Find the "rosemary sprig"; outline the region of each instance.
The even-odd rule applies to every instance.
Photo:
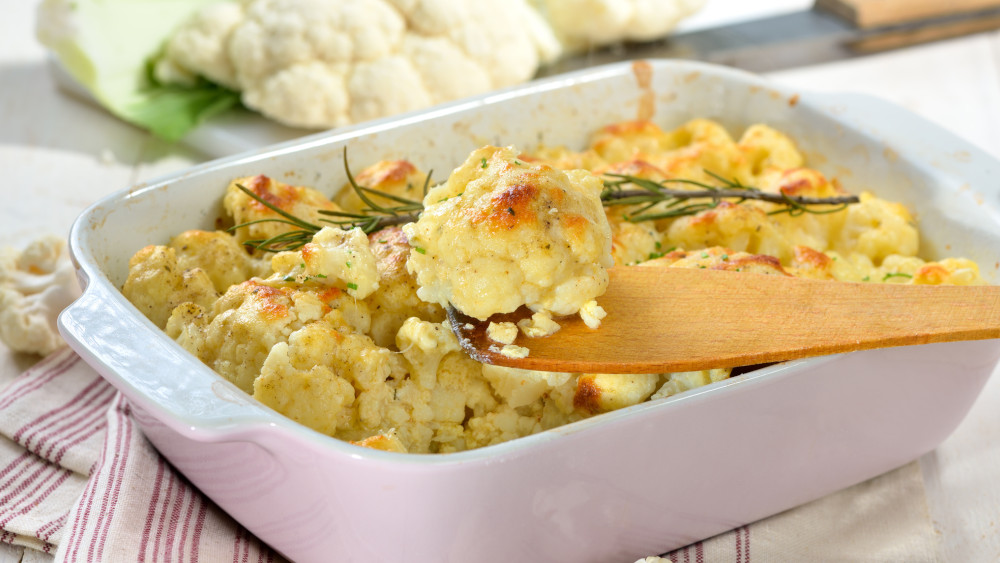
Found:
[[[357,213],[327,210],[318,210],[321,215],[340,218],[336,220],[322,220],[345,228],[361,227],[366,235],[386,227],[416,221],[423,209],[423,203],[419,201],[362,186],[357,183],[349,167],[347,156],[347,149],[345,145],[343,153],[344,168],[351,188],[366,206]],[[425,197],[429,187],[433,171],[429,171],[425,179],[422,191]],[[394,202],[399,205],[385,205],[378,203],[370,195]]]
[[[631,222],[666,219],[695,214],[718,206],[722,201],[733,200],[738,203],[748,200],[766,201],[784,206],[767,213],[771,215],[786,213],[794,217],[804,213],[821,214],[835,213],[844,210],[848,205],[859,201],[858,196],[850,195],[825,198],[790,196],[784,193],[764,192],[756,188],[744,185],[735,179],[730,180],[706,170],[707,174],[721,183],[721,187],[694,180],[677,178],[657,181],[621,174],[605,174],[613,180],[605,180],[605,189],[600,196],[605,206],[640,205],[638,209],[625,214],[624,218]],[[667,184],[683,184],[697,186],[700,190],[679,190],[666,188]],[[686,200],[707,199],[711,201],[705,201],[683,204]],[[663,204],[662,210],[650,212],[657,204]],[[818,209],[811,206],[832,205],[837,207]],[[624,189],[629,184],[637,189]]]
[[[285,223],[297,228],[274,236],[267,239],[252,239],[244,241],[244,245],[268,252],[277,252],[285,250],[296,250],[311,241],[313,237],[322,227],[303,220],[285,211],[265,200],[258,195],[241,184],[236,183],[236,187],[253,199],[279,215],[281,218],[266,218],[249,221],[235,225],[229,228],[230,232],[253,224],[269,222]]]
[[[857,196],[849,195],[826,198],[802,197],[779,193],[764,192],[757,188],[744,185],[736,179],[728,179],[706,169],[705,173],[722,185],[718,186],[689,179],[676,178],[657,181],[621,174],[606,174],[601,199],[605,206],[639,206],[623,216],[630,223],[692,215],[717,207],[722,201],[734,200],[738,204],[748,200],[759,200],[777,204],[782,206],[767,213],[773,215],[786,213],[794,217],[805,213],[818,214],[835,213],[860,200]],[[350,187],[365,205],[359,212],[319,210],[319,214],[336,219],[320,219],[320,221],[347,229],[359,227],[367,234],[392,226],[416,221],[424,208],[422,202],[359,185],[349,169],[346,146],[344,152],[344,167]],[[297,228],[267,239],[248,240],[243,243],[262,251],[271,252],[297,249],[309,242],[322,227],[300,219],[274,206],[243,186],[236,184],[239,189],[280,216],[260,219],[233,226],[231,231],[256,223],[269,222],[287,223]],[[685,190],[667,188],[667,184],[681,184],[695,186],[701,189]],[[423,186],[423,196],[427,194],[432,176],[429,171]],[[392,202],[387,204],[378,201]]]

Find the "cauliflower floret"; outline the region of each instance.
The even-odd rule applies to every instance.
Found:
[[[64,345],[56,327],[56,318],[63,309],[79,296],[80,292],[64,239],[50,235],[32,242],[21,253],[10,247],[0,249],[0,340],[16,351],[46,355]]]
[[[577,380],[577,387],[574,399],[574,404],[578,409],[594,414],[618,409],[637,404],[649,398],[654,392],[660,380],[660,374],[582,374]]]
[[[310,188],[285,184],[263,175],[235,179],[228,187],[223,202],[226,213],[236,225],[247,224],[235,230],[234,234],[237,241],[243,243],[256,240],[263,241],[292,230],[292,226],[282,222],[269,221],[259,222],[270,219],[281,219],[281,216],[240,190],[238,186],[242,186],[267,203],[302,220],[315,224],[324,217],[319,211],[338,211],[340,208],[319,192]]]
[[[469,315],[483,320],[495,313],[512,312],[520,306],[561,315],[572,314],[605,291],[609,279],[606,269],[612,265],[610,229],[599,196],[604,184],[588,171],[562,172],[545,165],[531,166],[520,160],[514,149],[487,146],[473,152],[465,163],[454,171],[445,184],[430,190],[424,200],[425,209],[418,221],[402,227],[414,248],[406,265],[416,276],[419,296],[426,301],[452,305]]]
[[[239,89],[235,70],[229,55],[228,43],[233,31],[243,20],[245,16],[242,4],[237,2],[222,2],[207,6],[194,14],[168,41],[165,48],[165,57],[158,61],[155,69],[158,79],[164,82],[182,82],[192,81],[194,72],[214,82],[232,89]]]
[[[571,374],[565,373],[533,371],[490,365],[483,365],[482,374],[489,382],[494,390],[509,406],[517,408],[531,404],[553,389],[566,383],[570,379]]]
[[[667,381],[648,399],[653,400],[664,398],[692,389],[727,379],[731,373],[731,369],[725,368],[720,368],[716,369],[688,372],[680,372],[672,373],[667,375]]]
[[[624,41],[648,41],[664,35],[673,29],[679,21],[700,8],[705,0],[531,0],[547,18],[558,36],[569,49],[580,50],[589,47]]]
[[[439,364],[446,354],[462,350],[450,326],[446,323],[433,323],[414,318],[410,318],[405,321],[398,333],[396,339],[397,346],[412,367],[410,375],[422,387],[433,389],[437,382],[437,373]]]
[[[399,227],[390,227],[373,233],[369,237],[370,247],[376,258],[379,280],[379,288],[366,299],[370,306],[372,316],[370,335],[377,344],[384,347],[395,347],[396,334],[407,318],[413,317],[432,322],[439,322],[445,320],[445,312],[438,304],[425,302],[418,297],[416,281],[406,268],[406,261],[411,248],[405,235]]]
[[[857,253],[865,255],[878,265],[888,256],[894,254],[913,256],[917,254],[919,243],[919,236],[909,212],[902,204],[882,200],[869,193],[865,192],[860,195],[860,203],[848,207],[842,228],[832,243],[834,249],[843,254]]]
[[[331,313],[330,306],[319,294],[266,285],[259,280],[250,280],[233,286],[210,307],[184,305],[176,308],[166,324],[167,334],[217,372],[246,392],[252,393],[253,383],[273,346],[288,339],[290,334],[307,324],[322,319]]]
[[[666,241],[669,245],[689,249],[712,247],[725,247],[736,251],[773,256],[783,261],[790,259],[793,253],[792,245],[775,226],[770,217],[761,208],[724,201],[715,207],[692,216],[681,217],[673,222],[667,231]]]
[[[151,321],[159,327],[164,328],[174,308],[185,303],[194,303],[204,308],[209,308],[218,299],[219,294],[209,275],[202,269],[197,267],[186,269],[180,266],[175,247],[150,245],[141,249],[130,259],[128,277],[122,289],[122,294]]]
[[[253,397],[289,418],[325,434],[334,435],[338,427],[349,425],[351,416],[351,408],[355,401],[355,389],[347,379],[339,375],[333,366],[314,362],[314,356],[323,352],[330,354],[340,349],[339,333],[311,325],[292,334],[287,342],[275,343],[262,366],[261,374],[253,381]]]
[[[383,193],[416,201],[422,199],[424,185],[429,181],[428,175],[418,169],[411,163],[405,160],[383,160],[365,168],[354,175],[355,184]],[[368,206],[358,195],[356,191],[350,184],[345,184],[334,198],[334,202],[346,211],[358,213]],[[380,203],[393,203],[378,198],[376,194],[367,194]]]
[[[199,268],[207,274],[217,292],[223,293],[232,285],[242,282],[251,277],[265,274],[268,269],[266,261],[253,258],[236,240],[232,235],[219,231],[188,230],[178,235],[171,240],[168,246],[175,251],[178,267],[184,270]]]
[[[369,247],[369,240],[361,228],[354,228],[348,231],[335,227],[324,227],[306,244],[298,251],[282,252],[275,255],[270,262],[275,275],[269,281],[275,283],[281,282],[312,283],[322,286],[346,288],[348,294],[359,299],[365,298],[379,287],[376,259]]]
[[[462,0],[249,0],[240,6],[209,6],[174,33],[167,46],[161,77],[203,75],[242,92],[243,104],[287,125],[311,128],[329,128],[399,113],[521,82],[532,77],[540,64],[556,57],[562,49],[551,30],[525,0],[484,0],[473,3]]]

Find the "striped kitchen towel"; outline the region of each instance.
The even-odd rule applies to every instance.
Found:
[[[232,561],[253,562],[276,561],[282,559],[212,503],[180,475],[147,442],[130,416],[129,407],[117,391],[66,347],[41,361],[0,391],[0,513],[0,541],[53,555],[54,561]]]
[[[164,460],[141,434],[123,397],[66,347],[41,361],[0,391],[0,543],[22,546],[32,554],[24,561],[216,561],[253,562],[276,561],[282,559],[206,498]],[[927,509],[919,465],[915,463],[820,500],[667,554],[665,558],[676,563],[815,561],[937,561],[937,542]],[[4,550],[0,550],[0,561],[6,561]]]

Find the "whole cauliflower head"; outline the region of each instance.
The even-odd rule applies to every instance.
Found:
[[[402,227],[413,247],[406,266],[417,278],[419,298],[445,306],[451,304],[466,314],[483,320],[495,313],[509,313],[526,304],[530,309],[561,315],[575,314],[604,292],[608,283],[607,269],[612,265],[610,228],[599,196],[604,186],[599,178],[586,170],[561,171],[546,165],[532,165],[520,159],[515,149],[487,146],[474,151],[463,165],[456,169],[445,183],[428,191],[419,221]]]
[[[241,91],[243,104],[286,125],[310,128],[329,128],[400,113],[522,82],[533,76],[539,64],[557,57],[561,46],[540,16],[525,0],[249,0],[239,4],[213,5],[196,15],[170,38],[158,74],[167,79],[187,73],[203,76]]]
[[[666,35],[684,18],[690,15],[702,6],[705,0],[532,0],[533,5],[544,15],[567,50],[574,51],[624,41],[649,41]]]
[[[56,318],[62,310],[81,294],[64,240],[51,234],[31,243],[21,252],[9,247],[0,249],[0,339],[15,351],[46,355],[61,347],[63,343],[56,326]]]

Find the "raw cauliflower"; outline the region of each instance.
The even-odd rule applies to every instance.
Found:
[[[532,77],[540,64],[558,56],[561,47],[550,29],[524,0],[269,0],[249,0],[242,3],[217,4],[205,8],[174,33],[157,68],[158,79],[182,83],[197,74],[242,92],[243,104],[286,125],[309,128],[329,128],[395,114],[523,82]]]
[[[56,317],[63,309],[79,296],[80,292],[64,241],[58,237],[49,235],[31,243],[21,252],[9,247],[0,249],[0,339],[14,351],[46,355],[64,345],[56,326]]]
[[[568,50],[574,51],[624,41],[648,41],[664,36],[674,28],[680,21],[700,8],[705,0],[531,0],[547,19],[557,36]]]

